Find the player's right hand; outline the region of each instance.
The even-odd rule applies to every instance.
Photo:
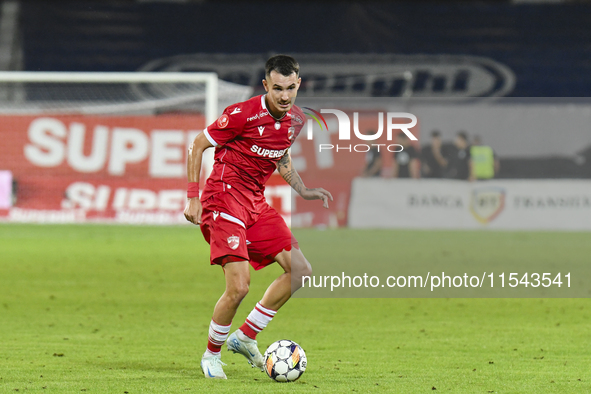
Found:
[[[188,198],[184,212],[184,215],[186,219],[194,224],[198,225],[201,223],[202,209],[202,205],[198,197]]]

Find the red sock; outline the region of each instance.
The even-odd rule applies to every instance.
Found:
[[[244,324],[239,329],[248,337],[252,339],[256,339],[256,335],[262,331],[273,318],[277,311],[266,308],[259,302],[251,312],[248,316]]]

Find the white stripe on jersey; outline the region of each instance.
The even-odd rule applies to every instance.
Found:
[[[206,127],[203,132],[205,135],[208,141],[215,147],[219,146],[218,145],[218,143],[212,138],[207,129]]]

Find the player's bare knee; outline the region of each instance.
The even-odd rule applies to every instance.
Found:
[[[234,305],[237,307],[242,301],[245,297],[248,292],[249,291],[232,291],[234,292],[230,292],[226,293],[229,300],[230,304]]]
[[[238,304],[245,298],[249,291],[249,283],[245,282],[241,283],[238,283],[231,287],[226,290],[226,294],[228,298],[230,298],[231,302]]]
[[[243,284],[245,285],[242,285],[236,289],[236,296],[240,301],[248,294],[249,290],[249,285],[247,284]]]

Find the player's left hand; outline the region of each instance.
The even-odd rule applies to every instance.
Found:
[[[322,188],[314,188],[312,189],[305,189],[301,194],[302,198],[306,200],[310,200],[321,199],[323,202],[323,207],[328,209],[328,200],[333,201],[333,198],[330,192]]]

